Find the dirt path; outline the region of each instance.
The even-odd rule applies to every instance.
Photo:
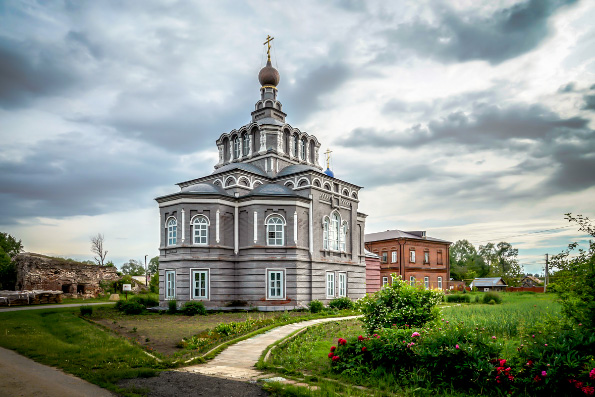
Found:
[[[56,308],[68,308],[84,306],[107,305],[112,305],[116,302],[97,302],[95,303],[90,303],[62,304],[40,305],[19,306],[11,307],[4,307],[0,308],[0,313],[5,312],[17,311],[32,310],[38,310]]]
[[[0,390],[0,396],[9,396],[13,397],[28,396],[65,397],[93,396],[94,397],[113,396],[113,394],[106,390],[59,370],[36,362],[7,349],[0,348]]]

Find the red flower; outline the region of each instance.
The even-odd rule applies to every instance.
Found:
[[[328,355],[329,358],[332,358],[334,354],[333,352],[330,352]]]
[[[537,375],[534,377],[534,381],[537,382],[541,381],[541,377],[540,379],[539,375]]]
[[[334,352],[336,350],[336,346],[332,346],[330,349],[331,352]]]
[[[591,386],[586,386],[582,388],[583,393],[586,395],[594,395],[595,393],[595,388]]]
[[[346,339],[340,338],[339,337],[338,343],[341,345],[345,345],[347,343]]]
[[[358,341],[361,341],[365,338],[361,335],[359,336],[358,337]]]
[[[506,364],[506,360],[505,359],[501,359],[499,362],[500,366],[502,367]]]
[[[340,360],[340,357],[338,356],[333,356],[332,359],[333,362],[336,362]]]
[[[365,347],[362,347],[361,351],[364,352],[368,349],[364,346]]]
[[[584,383],[579,381],[575,381],[575,383],[574,383],[576,388],[581,389],[584,385]]]
[[[533,361],[529,360],[528,361],[526,365],[530,367],[533,365]]]

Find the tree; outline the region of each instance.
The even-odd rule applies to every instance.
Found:
[[[16,285],[16,280],[17,276],[16,267],[12,260],[16,255],[23,251],[23,246],[21,240],[17,240],[12,236],[7,233],[0,233],[0,289],[14,290]]]
[[[137,261],[131,258],[128,262],[123,264],[121,268],[121,270],[122,274],[126,275],[135,276],[140,276],[145,274],[145,270],[144,266],[141,261]]]
[[[158,273],[159,269],[159,256],[152,257],[148,265],[148,271],[150,274],[154,274]]]
[[[496,245],[489,243],[484,246],[480,246],[478,254],[482,257],[489,269],[489,274],[493,276],[498,276],[503,278],[508,285],[516,285],[518,284],[523,273],[523,268],[518,262],[518,249],[512,248],[512,244],[505,242],[501,242]]]
[[[489,269],[484,260],[478,253],[475,247],[467,240],[457,240],[450,248],[451,277],[457,280],[470,279],[477,277],[482,277],[488,274]]]
[[[595,328],[595,285],[593,281],[595,277],[595,243],[590,240],[588,249],[579,248],[576,242],[569,245],[567,249],[551,258],[550,263],[551,267],[555,272],[553,277],[555,290],[558,294],[558,298],[562,306],[562,312],[569,319],[592,329]],[[579,226],[578,230],[588,233],[591,237],[595,237],[595,227],[590,219],[581,215],[574,216],[570,212],[564,216],[570,222],[574,222]]]
[[[105,265],[105,258],[108,252],[107,250],[104,250],[104,236],[99,233],[97,235],[90,238],[91,244],[91,251],[97,256],[93,258],[97,264],[103,266]]]
[[[13,258],[18,254],[23,251],[23,245],[20,239],[17,241],[14,237],[7,233],[0,232],[0,248],[7,254],[12,258]]]

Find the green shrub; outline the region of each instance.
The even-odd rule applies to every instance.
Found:
[[[159,301],[153,297],[149,295],[145,294],[146,295],[139,295],[133,296],[130,300],[138,303],[142,305],[146,308],[158,306],[159,305]]]
[[[491,304],[500,304],[502,303],[502,299],[500,295],[498,293],[490,291],[491,292],[486,292],[483,297],[483,303],[488,304],[490,304],[490,300],[495,302]]]
[[[80,307],[80,314],[83,316],[91,316],[93,312],[93,307],[88,305],[86,305]]]
[[[341,297],[343,298],[337,298],[330,301],[328,305],[329,308],[341,310],[350,310],[354,308],[354,303],[350,298],[346,297]]]
[[[139,303],[135,301],[129,300],[131,301],[118,301],[116,304],[116,309],[128,315],[136,314],[140,314],[144,311],[144,306]]]
[[[181,312],[186,315],[190,316],[199,315],[206,315],[207,311],[203,303],[195,301],[190,301],[192,302],[186,302],[184,306],[182,307]]]
[[[476,295],[474,299],[474,303],[480,303],[481,299],[482,298],[478,295]]]
[[[394,325],[398,327],[407,326],[421,326],[428,322],[437,318],[439,313],[436,305],[442,298],[442,292],[424,288],[420,286],[412,286],[395,275],[392,284],[384,287],[379,291],[358,300],[355,306],[363,313],[364,328],[369,332],[383,328],[389,328]]]
[[[445,296],[446,300],[446,302],[453,303],[463,303],[461,302],[469,303],[471,299],[470,300],[470,295],[466,294],[465,295],[461,294],[450,294],[452,295],[447,295]]]
[[[178,312],[177,301],[175,300],[172,300],[168,301],[168,313],[171,314],[175,314]]]
[[[149,285],[150,289],[151,292],[156,294],[159,293],[159,274],[158,272],[154,274],[151,277]]]
[[[317,313],[321,312],[324,308],[324,304],[320,301],[318,300],[314,300],[310,302],[308,306],[311,313]]]

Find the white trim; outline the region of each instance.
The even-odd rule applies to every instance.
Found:
[[[427,289],[429,289],[429,278],[430,277],[426,276],[424,278],[424,287]]]
[[[295,186],[297,187],[301,187],[298,185],[300,185],[301,181],[305,180],[308,183],[302,187],[309,187],[311,183],[309,179],[306,177],[301,177],[297,182]]]
[[[185,240],[185,210],[183,209],[181,210],[182,224],[182,238],[181,240],[183,244]]]
[[[275,200],[253,200],[243,201],[240,203],[235,202],[235,198],[230,197],[229,201],[220,199],[203,199],[183,198],[170,201],[159,204],[159,208],[163,208],[180,204],[215,204],[226,205],[232,207],[240,207],[263,204],[264,205],[268,205],[295,206],[305,208],[309,208],[309,204],[298,200],[289,200],[285,201]]]
[[[287,300],[286,293],[286,269],[272,268],[265,268],[265,300],[269,301],[270,300]],[[283,280],[282,281],[282,297],[269,297],[269,272],[281,272]]]
[[[333,271],[328,271],[326,272],[325,273],[325,291],[326,297],[327,299],[331,299],[335,297],[336,291],[336,282],[335,272]],[[328,295],[329,290],[329,275],[332,275],[332,290],[333,288],[332,295]]]
[[[252,187],[253,189],[258,182],[259,185],[263,185],[263,182],[260,180],[257,179],[253,181],[252,183]]]
[[[309,194],[310,203],[309,208],[309,214],[308,212],[309,218],[309,250],[312,255],[313,253],[314,248],[313,237],[313,203],[312,194]]]
[[[286,245],[286,230],[285,230],[287,223],[285,219],[282,215],[277,213],[273,213],[268,215],[265,219],[265,224],[264,222],[265,230],[265,241],[267,246],[280,247]],[[269,229],[270,226],[278,226],[279,224],[268,224],[272,217],[280,218],[282,222],[281,225],[281,244],[276,244],[277,237],[272,239],[275,240],[275,244],[270,244]],[[274,229],[275,236],[278,231]]]
[[[391,263],[396,263],[397,261],[397,251],[391,251]]]
[[[410,276],[410,280],[409,281],[411,286],[414,286],[416,282],[416,278],[414,276]]]
[[[169,216],[166,222],[166,247],[169,247],[178,245],[178,234],[177,229],[178,225],[177,218],[173,216]],[[171,220],[175,221],[175,227],[174,225],[175,235],[175,241],[170,244],[170,232],[169,228],[170,228],[169,224]]]
[[[190,222],[191,230],[191,239],[192,245],[201,246],[205,246],[209,245],[210,224],[210,220],[206,215],[202,214],[197,214],[192,217]],[[204,223],[200,223],[196,224],[194,223],[199,219],[204,219],[206,222],[206,243],[196,243],[196,226],[200,225],[204,225]]]
[[[294,214],[294,220],[293,218],[294,223],[293,227],[294,235],[294,243],[298,244],[297,243],[298,239],[298,224],[297,211],[295,211]]]
[[[347,297],[347,272],[338,272],[338,289],[337,296],[340,297]],[[343,293],[341,293],[341,281],[342,275],[344,278]]]
[[[253,231],[253,238],[255,244],[257,242],[258,228],[258,215],[257,211],[254,211]]]
[[[245,176],[240,176],[238,179],[237,185],[241,187],[247,188],[251,188],[251,184],[249,178]],[[243,185],[242,186],[241,181],[244,180],[247,182],[247,185]]]
[[[211,291],[210,282],[211,284],[210,269],[208,268],[190,268],[190,293],[189,298],[190,300],[205,301],[209,301],[211,296]],[[206,294],[206,298],[196,298],[194,295],[194,272],[206,272],[207,276]]]
[[[164,272],[164,299],[167,300],[175,300],[176,298],[176,271],[173,269],[165,269]],[[173,273],[173,296],[168,296],[169,287],[168,286],[168,276],[167,278],[168,273]]]
[[[287,224],[287,222],[283,215],[282,215],[278,213],[271,213],[273,214],[269,214],[265,219],[265,220],[264,224],[266,225],[270,217],[274,216],[278,216],[278,217],[282,218],[283,222],[283,226],[286,226]]]
[[[438,276],[437,279],[437,288],[442,289],[443,289],[443,281],[441,276]]]
[[[234,253],[237,255],[239,251],[239,218],[238,220],[239,211],[238,207],[235,207],[234,212]]]
[[[219,208],[216,212],[216,243],[219,243],[220,241],[220,212]]]
[[[288,184],[289,184],[293,185],[289,188],[294,189],[296,187],[297,187],[295,183],[291,180],[289,180],[284,183],[284,186],[289,187]]]
[[[171,215],[167,218],[166,218],[165,222],[165,226],[163,226],[167,229],[168,228],[168,224],[169,220],[173,218],[174,219],[175,219],[177,223],[177,218],[175,216]]]
[[[389,284],[388,281],[388,276],[383,276],[382,279],[382,287],[384,287],[388,285]]]

